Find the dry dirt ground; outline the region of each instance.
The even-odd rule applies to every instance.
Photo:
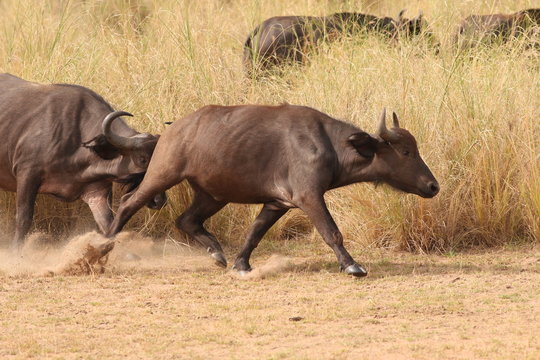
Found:
[[[249,279],[239,279],[228,271],[215,267],[207,256],[196,250],[168,241],[155,244],[132,234],[125,234],[112,252],[103,274],[95,273],[87,275],[65,270],[65,251],[37,246],[16,260],[5,249],[0,254],[0,359],[50,358],[85,359],[355,359],[540,359],[540,248],[533,247],[441,256],[403,253],[383,250],[367,250],[353,244],[347,244],[354,256],[368,267],[370,275],[363,279],[355,279],[339,273],[333,255],[320,240],[301,241],[264,242],[253,256],[254,273]],[[231,262],[235,248],[227,251]]]

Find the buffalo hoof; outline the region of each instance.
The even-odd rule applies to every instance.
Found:
[[[103,257],[109,254],[115,246],[115,241],[109,241],[105,243],[96,247],[97,252],[99,255],[99,257]]]
[[[251,271],[251,269],[247,270],[237,270],[237,274],[242,277],[244,277],[248,275]]]
[[[227,266],[227,261],[224,254],[223,253],[218,251],[211,254],[211,256],[214,260],[216,264],[217,265],[221,267],[226,268]]]
[[[251,271],[252,270],[250,266],[248,265],[246,266],[241,263],[238,263],[233,266],[233,270],[235,270],[236,271],[238,275],[243,276],[241,277],[248,275]]]
[[[161,194],[156,195],[151,201],[146,204],[147,207],[153,210],[159,210],[163,208],[166,204],[167,202],[167,198],[165,193],[161,193]]]
[[[362,277],[367,276],[368,273],[366,269],[362,266],[356,263],[355,263],[351,265],[350,265],[343,269],[342,267],[342,271],[346,274],[351,275],[357,277]]]

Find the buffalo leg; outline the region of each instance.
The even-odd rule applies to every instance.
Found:
[[[240,272],[247,272],[251,270],[251,267],[249,263],[249,259],[253,250],[257,247],[262,238],[266,233],[288,210],[287,208],[281,209],[270,208],[268,205],[264,205],[261,211],[255,220],[248,234],[243,248],[237,257],[235,262],[234,269]]]
[[[16,207],[16,228],[13,246],[14,249],[19,250],[23,245],[25,236],[28,232],[32,222],[34,212],[35,202],[40,184],[39,177],[34,174],[27,173],[17,178]]]
[[[113,221],[105,235],[108,237],[114,237],[117,233],[121,231],[124,226],[135,213],[146,204],[152,200],[156,195],[164,191],[174,184],[157,186],[147,186],[145,185],[153,182],[149,181],[146,184],[144,179],[142,184],[134,191],[124,195],[121,200],[117,213]]]
[[[227,267],[227,262],[220,244],[214,236],[205,229],[203,225],[206,220],[224,207],[228,203],[217,201],[208,194],[201,190],[196,189],[194,200],[187,210],[177,218],[176,223],[177,228],[183,231],[206,248],[219,266]]]
[[[332,217],[326,205],[322,196],[308,196],[303,204],[299,204],[299,206],[309,217],[318,231],[321,235],[326,243],[330,246],[335,253],[341,268],[345,273],[360,277],[367,275],[367,271],[362,266],[355,262],[343,245],[343,237]]]
[[[113,218],[111,202],[111,186],[104,187],[95,189],[88,189],[86,193],[81,197],[84,202],[88,205],[99,228],[104,234],[107,231],[112,222]]]

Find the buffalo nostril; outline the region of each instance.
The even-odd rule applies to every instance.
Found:
[[[435,182],[430,182],[429,184],[428,182],[428,187],[433,194],[437,194],[439,191],[439,185]]]

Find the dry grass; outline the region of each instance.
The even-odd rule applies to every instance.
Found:
[[[321,243],[286,241],[280,244],[281,253],[290,257],[269,256],[275,252],[271,243],[265,243],[252,264],[261,276],[243,281],[212,265],[209,257],[168,242],[153,246],[142,238],[130,243],[124,240],[134,237],[127,235],[111,255],[109,267],[104,275],[87,277],[69,276],[39,277],[26,274],[8,277],[0,271],[0,358],[5,359],[47,358],[86,359],[122,358],[127,359],[359,359],[538,359],[540,355],[540,250],[529,246],[511,250],[441,256],[403,253],[375,250],[364,252],[362,246],[353,244],[350,251],[371,270],[371,276],[358,280],[338,273],[334,258]],[[138,253],[143,259],[135,262],[125,260],[126,251]],[[309,253],[311,258],[298,257]]]
[[[78,83],[94,89],[118,108],[137,114],[131,122],[137,129],[160,133],[164,127],[163,122],[177,119],[206,104],[271,103],[286,102],[311,106],[373,132],[379,110],[385,105],[399,113],[404,126],[417,136],[423,155],[442,185],[441,194],[431,201],[363,184],[336,191],[327,197],[338,224],[347,238],[368,248],[380,246],[421,251],[441,251],[518,242],[538,242],[540,238],[540,123],[537,118],[540,105],[540,63],[538,53],[524,50],[521,42],[457,53],[449,46],[459,18],[472,13],[509,12],[535,6],[534,1],[458,2],[420,0],[413,3],[406,1],[271,1],[242,0],[232,1],[114,0],[28,1],[4,0],[0,2],[0,69],[33,81]],[[243,43],[253,27],[263,19],[278,14],[320,15],[349,10],[362,11],[383,15],[395,15],[403,7],[412,18],[421,8],[443,46],[438,56],[421,41],[409,41],[393,47],[376,37],[344,40],[321,48],[304,67],[289,68],[279,77],[272,77],[260,82],[245,78],[241,60]],[[40,198],[35,222],[38,229],[56,233],[92,228],[93,221],[84,203],[62,204],[48,198]],[[141,211],[129,227],[156,236],[163,236],[173,231],[173,219],[185,208],[190,196],[186,184],[169,191],[170,205],[160,212]],[[237,245],[257,210],[255,206],[229,206],[209,222],[209,227],[226,243]],[[296,210],[279,222],[269,235],[274,238],[310,233],[311,228],[305,216]],[[12,194],[1,193],[0,225],[12,230],[14,207]]]

